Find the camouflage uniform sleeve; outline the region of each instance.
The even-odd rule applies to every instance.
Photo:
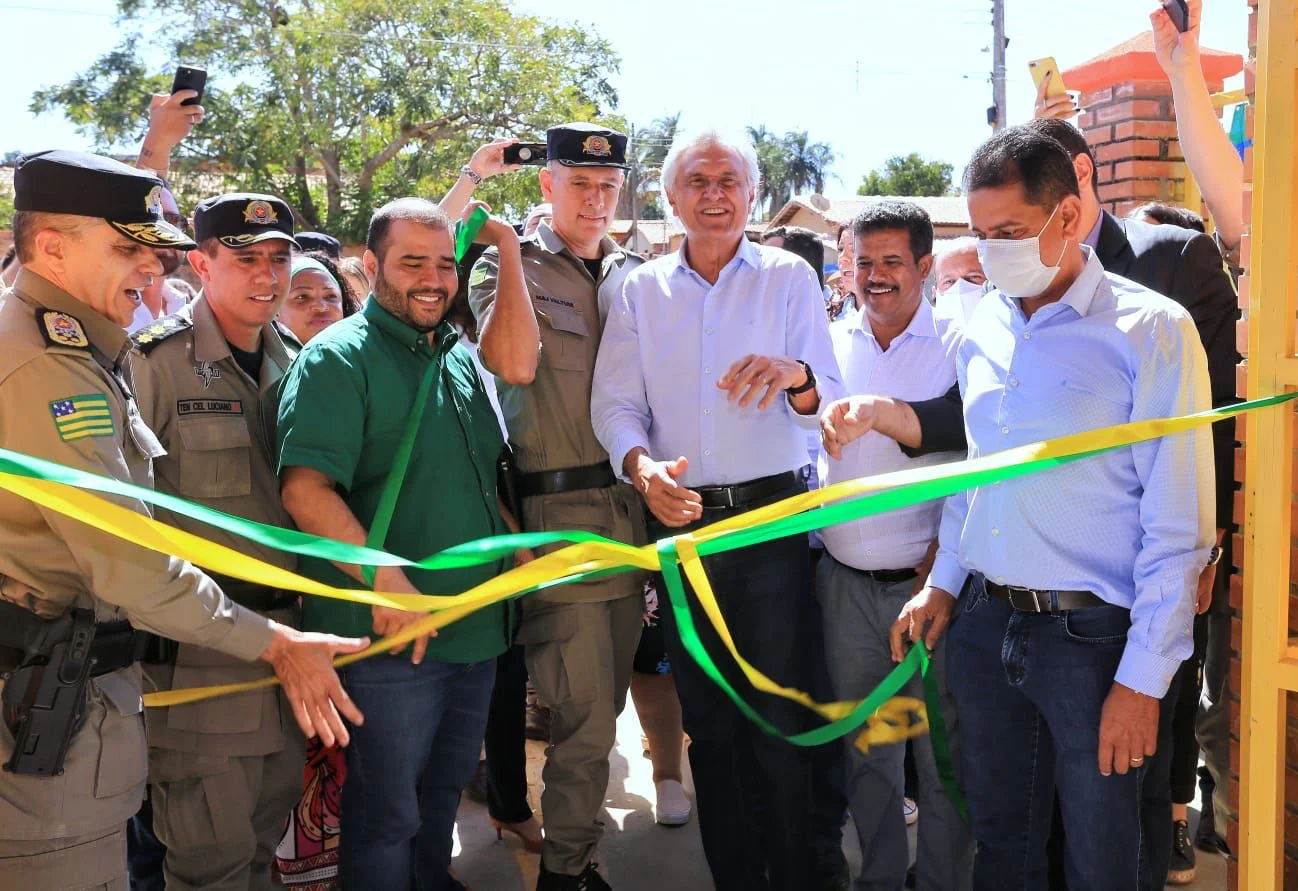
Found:
[[[83,578],[87,592],[122,609],[135,626],[184,642],[199,644],[248,661],[258,658],[274,637],[268,620],[226,598],[214,582],[188,562],[134,545],[50,509],[37,507],[50,534],[64,541],[74,568]],[[131,469],[124,449],[139,449],[131,418],[122,411],[120,398],[85,364],[46,354],[33,360],[0,382],[0,446],[56,462],[75,469],[131,482]],[[149,515],[149,509],[138,500],[103,496],[138,513]],[[79,413],[58,417],[70,407]],[[133,460],[143,463],[143,452]]]

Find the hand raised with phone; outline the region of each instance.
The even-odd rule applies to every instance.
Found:
[[[1176,72],[1197,68],[1200,63],[1199,37],[1202,9],[1202,0],[1165,0],[1150,14],[1155,54],[1160,65],[1169,76]]]

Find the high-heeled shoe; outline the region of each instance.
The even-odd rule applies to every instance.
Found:
[[[503,840],[503,833],[507,831],[519,838],[526,850],[531,853],[541,854],[543,846],[543,838],[541,828],[534,815],[525,821],[514,823],[505,823],[494,818],[489,818],[499,840]]]

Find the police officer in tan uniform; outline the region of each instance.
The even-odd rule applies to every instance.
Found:
[[[547,131],[548,163],[540,172],[540,186],[555,215],[520,243],[527,293],[512,300],[497,292],[499,251],[489,247],[471,273],[469,299],[479,324],[481,354],[487,369],[497,376],[500,401],[515,462],[525,531],[584,529],[628,543],[643,544],[646,533],[642,506],[632,487],[617,480],[590,424],[590,397],[595,361],[607,308],[628,272],[642,261],[618,247],[607,235],[624,177],[627,139],[622,133],[579,122]],[[615,741],[615,721],[624,705],[643,616],[643,577],[631,573],[550,589],[525,598],[519,637],[537,693],[551,708],[551,735],[543,777],[544,847],[537,891],[596,890],[609,888],[591,861],[602,832],[599,818],[608,781],[608,755]]]
[[[194,643],[245,661],[266,660],[283,680],[301,731],[345,742],[348,734],[341,717],[360,719],[329,664],[335,653],[355,651],[363,642],[298,632],[231,602],[211,579],[185,561],[144,549],[5,491],[0,492],[0,668],[3,672],[4,719],[0,727],[0,886],[17,889],[126,889],[125,822],[140,805],[147,766],[136,628]],[[194,243],[160,217],[160,179],[109,159],[82,153],[53,151],[24,156],[15,168],[15,239],[24,270],[0,303],[0,447],[136,485],[152,486],[152,462],[164,451],[141,417],[124,363],[130,345],[124,333],[143,289],[162,271],[154,247],[189,248]],[[150,512],[143,503],[120,496],[113,501],[142,515]]]
[[[282,506],[271,451],[272,434],[263,423],[262,398],[280,380],[293,356],[272,321],[289,290],[291,253],[296,244],[290,207],[275,196],[239,193],[203,200],[194,213],[195,250],[189,260],[204,285],[199,297],[178,312],[136,332],[132,369],[142,416],[168,453],[154,462],[158,490],[277,528],[293,525]],[[304,743],[280,689],[273,688],[148,712],[147,719],[154,831],[167,850],[163,869],[168,889],[271,889],[271,863],[287,816],[301,796]],[[179,644],[161,663],[145,666],[148,681],[161,690],[251,681],[270,674],[269,666],[249,664],[199,645]],[[223,590],[234,601],[283,624],[297,626],[297,594],[217,576]],[[160,509],[160,519],[288,570],[296,569],[295,557]]]

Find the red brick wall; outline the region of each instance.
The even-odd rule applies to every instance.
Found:
[[[1182,172],[1183,158],[1178,141],[1170,85],[1167,81],[1132,81],[1080,95],[1080,105],[1087,110],[1076,120],[1085,135],[1096,161],[1096,177],[1101,205],[1120,217],[1141,204],[1153,201],[1182,205],[1185,197],[1185,185]]]

